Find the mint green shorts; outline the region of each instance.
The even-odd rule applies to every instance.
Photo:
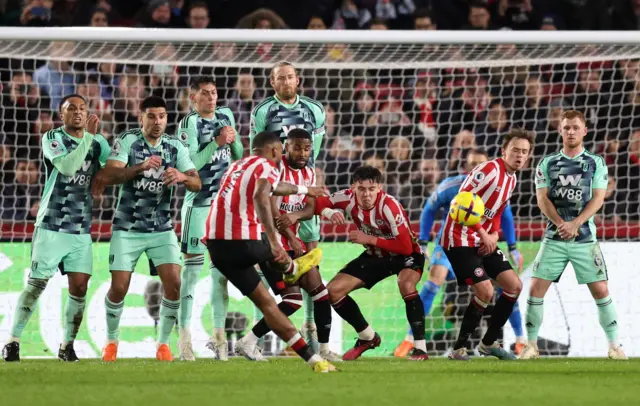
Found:
[[[171,231],[148,233],[140,233],[125,231],[114,231],[111,238],[109,257],[109,267],[110,271],[128,271],[133,272],[140,256],[145,252],[150,263],[150,269],[154,274],[154,268],[164,264],[175,264],[182,265],[182,258],[176,233],[172,229]]]
[[[92,240],[90,234],[71,234],[48,230],[37,226],[34,232],[31,245],[31,271],[29,277],[36,279],[49,279],[53,277],[61,265],[60,269],[64,274],[71,273],[82,273],[91,275],[93,262],[92,253]]]
[[[304,242],[316,242],[320,240],[320,225],[319,216],[315,216],[309,220],[300,223],[299,231],[299,235],[300,239]]]
[[[206,222],[210,209],[209,207],[197,207],[183,206],[181,210],[181,220],[182,224],[181,237],[181,252],[187,254],[204,254],[208,251],[206,247],[201,241],[205,234]]]
[[[588,284],[594,282],[608,280],[606,264],[600,248],[598,242],[586,243],[580,243],[550,240],[544,240],[542,243],[533,265],[533,277],[545,280],[555,281],[559,280],[567,265],[571,263],[574,269],[577,280],[579,284]]]

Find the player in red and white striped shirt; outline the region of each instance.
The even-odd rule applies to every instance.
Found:
[[[311,349],[288,318],[282,312],[262,282],[255,268],[256,263],[271,271],[284,273],[283,280],[288,283],[295,283],[303,275],[319,264],[322,252],[318,249],[292,261],[280,244],[272,216],[270,195],[304,194],[312,197],[324,194],[322,188],[298,186],[279,181],[280,173],[277,168],[282,158],[282,144],[277,134],[268,132],[257,134],[253,141],[253,155],[233,163],[222,178],[220,190],[214,199],[207,220],[205,242],[214,266],[261,310],[267,323],[278,336],[292,347],[316,372],[329,372],[336,369]],[[246,358],[255,359],[254,354],[245,353]]]
[[[312,299],[314,304],[314,320],[316,324],[320,356],[329,361],[341,361],[340,356],[328,350],[331,324],[331,309],[327,290],[316,266],[302,277],[296,285],[288,285],[284,283],[282,274],[267,267],[262,270],[274,293],[281,296],[282,301],[277,305],[285,315],[290,316],[301,307],[303,298],[300,288],[304,289]],[[299,221],[311,218],[314,214],[314,199],[303,194],[292,194],[284,196],[272,196],[271,201],[271,209],[279,230],[280,243],[292,258],[299,257],[307,250],[298,235]],[[315,170],[308,165],[312,150],[312,135],[304,129],[293,129],[287,135],[287,141],[285,145],[286,155],[280,163],[280,181],[300,187],[315,186]],[[240,355],[251,354],[259,354],[258,340],[272,330],[263,318],[252,329],[248,334],[236,342],[236,350]],[[288,223],[282,222],[286,218]]]
[[[458,338],[448,358],[458,360],[469,360],[466,348],[467,342],[479,323],[485,310],[494,294],[492,279],[502,288],[502,293],[496,302],[487,331],[478,348],[481,354],[494,356],[503,360],[515,359],[514,355],[501,347],[496,341],[502,328],[511,314],[522,288],[522,283],[504,254],[497,246],[501,215],[513,192],[516,182],[516,172],[523,168],[533,148],[535,133],[519,129],[513,129],[505,136],[502,148],[502,157],[482,164],[473,169],[460,188],[460,192],[469,191],[479,196],[484,201],[485,209],[482,221],[471,228],[457,223],[448,215],[444,221],[441,243],[445,253],[450,262],[459,284],[471,286],[474,296],[464,315]]]
[[[355,301],[348,294],[356,289],[363,288],[371,289],[374,285],[392,275],[397,275],[400,292],[405,302],[408,320],[414,332],[415,347],[409,358],[415,360],[424,360],[428,359],[424,337],[424,308],[416,287],[422,275],[425,258],[411,229],[411,225],[403,207],[397,200],[380,189],[380,184],[382,176],[379,170],[370,166],[363,166],[354,171],[351,189],[339,192],[329,197],[317,197],[315,212],[338,224],[343,223],[345,215],[352,219],[358,230],[350,232],[349,237],[352,242],[364,245],[367,249],[360,256],[349,263],[334,277],[328,285],[330,300],[337,313],[355,329],[359,337],[354,347],[344,354],[343,360],[356,360],[364,351],[380,346],[381,338],[368,324]]]

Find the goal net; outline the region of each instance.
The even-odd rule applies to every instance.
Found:
[[[247,148],[251,109],[272,92],[268,78],[273,63],[283,60],[293,63],[300,73],[299,93],[322,102],[326,112],[326,133],[317,165],[318,179],[332,192],[349,186],[351,172],[362,163],[378,167],[384,174],[384,189],[403,203],[417,231],[424,204],[442,180],[465,172],[466,155],[475,147],[486,151],[490,159],[500,155],[501,136],[516,125],[536,132],[536,145],[511,201],[518,249],[524,257],[524,289],[520,301],[523,321],[533,263],[545,225],[536,203],[533,176],[541,157],[561,148],[557,129],[562,111],[575,108],[585,114],[589,131],[586,139],[588,150],[603,155],[609,169],[609,182],[604,207],[595,218],[609,272],[611,295],[617,307],[621,343],[629,343],[630,355],[640,355],[630,344],[640,339],[637,310],[640,300],[633,287],[640,285],[633,252],[638,252],[640,159],[640,46],[622,34],[614,37],[600,33],[586,33],[581,37],[566,33],[487,33],[267,32],[209,30],[205,33],[181,30],[82,29],[0,30],[0,49],[3,117],[0,151],[2,241],[0,245],[0,342],[8,337],[18,297],[30,271],[30,242],[45,177],[40,134],[61,125],[57,105],[64,94],[76,92],[86,97],[90,111],[101,118],[101,133],[110,141],[123,130],[138,126],[139,102],[147,95],[163,96],[169,104],[169,134],[175,133],[179,119],[189,112],[188,84],[195,75],[212,75],[216,78],[220,105],[229,105],[235,116],[238,134]],[[548,292],[541,335],[545,355],[602,356],[607,348],[595,305],[586,287],[578,286],[570,265],[561,280]],[[111,187],[93,206],[94,268],[89,288],[85,318],[75,346],[80,357],[98,357],[106,339],[104,298],[109,286],[109,242],[117,192]],[[121,324],[120,357],[153,357],[155,349],[153,282],[145,258],[141,258],[132,279]],[[390,356],[407,334],[405,307],[392,277],[370,290],[353,293],[369,323],[382,336],[382,345],[370,355]],[[50,281],[21,340],[22,356],[45,357],[54,355],[62,337],[62,322],[68,280],[59,274]],[[448,281],[436,296],[426,322],[429,352],[442,356],[452,344],[470,293]],[[345,241],[351,226],[321,225],[324,256],[321,271],[326,283],[363,248]],[[195,293],[192,327],[196,356],[212,356],[204,346],[212,332],[211,277],[204,268]],[[254,323],[254,309],[233,286],[229,286],[230,304],[226,330],[232,342]],[[331,347],[342,353],[353,344],[357,334],[334,313]],[[271,335],[262,344],[267,355],[280,355],[286,346]],[[179,188],[174,199],[174,224],[180,229],[179,211],[185,191]],[[505,346],[515,343],[514,330],[508,323],[504,330]],[[300,327],[304,318],[302,308],[292,319]],[[431,237],[439,229],[440,210]],[[426,271],[418,289],[429,277]]]

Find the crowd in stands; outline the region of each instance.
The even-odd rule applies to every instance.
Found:
[[[538,218],[532,174],[541,157],[560,148],[558,124],[563,111],[576,108],[585,114],[589,131],[587,148],[604,156],[610,171],[606,203],[598,217],[611,222],[637,221],[640,215],[640,83],[639,60],[595,61],[589,63],[430,70],[398,69],[302,69],[300,92],[325,104],[327,132],[318,166],[318,177],[331,191],[348,186],[350,172],[363,162],[380,168],[385,175],[384,187],[403,202],[414,220],[419,219],[422,206],[440,180],[461,172],[467,151],[482,147],[492,159],[500,154],[501,135],[516,125],[536,132],[536,145],[511,202],[518,219]],[[0,1],[1,22],[9,26],[120,26],[181,28],[316,29],[376,30],[399,29],[432,30],[440,29],[509,30],[639,29],[640,25],[640,0],[493,0],[483,1],[447,0],[308,0],[308,7],[298,7],[285,0],[207,1],[169,0],[61,0]],[[154,65],[98,63],[71,58],[68,62],[54,57],[75,52],[73,43],[52,43],[47,52],[53,59],[0,59],[2,107],[0,141],[0,218],[3,222],[35,220],[45,176],[40,150],[41,134],[61,124],[57,111],[61,96],[77,92],[87,99],[89,110],[101,117],[101,132],[110,142],[114,135],[138,125],[139,103],[146,95],[158,95],[168,100],[170,111],[168,133],[175,133],[177,121],[189,111],[188,82],[195,75],[206,74],[216,76],[220,105],[227,105],[234,112],[240,137],[247,146],[250,113],[254,106],[271,93],[267,70],[229,67],[189,67],[172,65],[173,44],[156,44],[154,54],[167,56],[167,63]],[[117,194],[113,191],[95,202],[95,220],[110,221]],[[263,61],[287,59],[287,49],[260,44]],[[344,58],[350,49],[336,46],[324,50],[335,59]],[[221,61],[235,50],[230,45],[218,44],[216,52]],[[513,45],[498,49],[506,54],[519,51]]]

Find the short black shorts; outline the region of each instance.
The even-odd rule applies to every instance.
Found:
[[[273,268],[275,267],[270,266],[269,261],[266,261],[259,264],[263,275],[267,281],[272,290],[275,295],[281,295],[282,292],[287,286],[283,279],[283,273]],[[295,255],[293,251],[287,251],[289,257],[293,259]]]
[[[465,285],[470,286],[489,279],[495,280],[499,274],[505,271],[513,269],[507,258],[501,250],[497,249],[492,253],[486,256],[482,256],[478,254],[479,247],[453,247],[444,251],[452,267],[459,285],[463,286]]]
[[[207,247],[213,264],[243,295],[247,296],[253,292],[261,281],[260,277],[254,265],[273,259],[270,244],[264,236],[261,240],[208,240]]]
[[[424,255],[420,253],[414,253],[408,256],[397,256],[379,257],[373,256],[363,252],[362,254],[347,264],[340,272],[345,274],[350,275],[363,281],[367,289],[370,289],[379,282],[393,275],[397,275],[403,270],[408,268],[417,272],[421,275],[424,269],[425,259]]]

